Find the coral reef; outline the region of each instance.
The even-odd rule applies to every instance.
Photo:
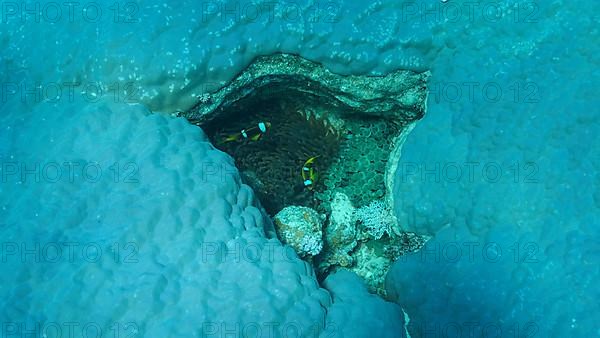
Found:
[[[295,206],[288,206],[275,215],[274,219],[276,226],[277,232],[281,240],[286,244],[290,245],[299,255],[304,257],[309,256],[314,256],[321,252],[323,247],[322,232],[322,222],[324,217],[320,215],[311,208]]]
[[[347,195],[337,192],[331,203],[331,214],[325,226],[325,240],[323,253],[316,257],[315,261],[318,271],[324,275],[342,268],[352,271],[364,278],[366,285],[370,291],[385,295],[384,285],[386,273],[394,261],[404,254],[416,251],[423,246],[428,238],[411,233],[402,233],[396,236],[390,229],[390,224],[394,222],[392,212],[384,200],[376,200],[365,206],[355,209]]]
[[[401,255],[420,247],[425,238],[404,233],[393,212],[395,176],[401,146],[416,121],[424,115],[428,72],[421,73],[399,70],[382,77],[358,76],[343,76],[329,72],[325,67],[294,55],[278,54],[259,58],[227,85],[213,93],[203,95],[196,106],[181,115],[203,128],[216,146],[233,157],[244,181],[254,189],[266,211],[273,217],[280,239],[295,248],[299,255],[310,258],[321,280],[341,268],[353,271],[364,278],[369,290],[383,294],[383,280],[391,263]],[[263,135],[238,142],[220,142],[223,138],[262,122],[272,127]],[[313,169],[315,185],[308,185],[302,174]],[[303,169],[308,159],[314,159],[314,167]],[[316,222],[316,214],[326,215],[322,222]]]
[[[369,204],[360,208],[355,211],[356,217],[362,225],[365,232],[374,239],[378,240],[386,233],[391,234],[390,226],[393,221],[391,213],[391,208],[382,201],[378,200],[372,202]]]
[[[386,194],[385,180],[386,168],[390,155],[395,145],[393,141],[395,136],[402,130],[402,126],[393,120],[389,121],[366,117],[361,118],[353,117],[346,120],[344,124],[344,139],[341,145],[340,156],[337,160],[333,162],[330,170],[331,174],[324,182],[328,189],[321,194],[317,194],[317,198],[324,204],[330,203],[336,192],[341,192],[347,195],[354,205],[365,205],[372,201],[384,198]],[[353,161],[347,161],[350,157]]]
[[[356,234],[356,223],[355,210],[347,195],[340,193],[336,193],[331,204],[331,213],[325,231],[325,240],[327,249],[319,261],[319,269],[324,272],[331,267],[338,265],[344,267],[348,267],[352,265],[354,261],[350,254],[357,245]]]
[[[332,159],[336,158],[340,143],[340,136],[325,118],[317,118],[315,114],[306,109],[302,110],[298,107],[291,107],[280,100],[255,107],[257,113],[224,120],[216,120],[206,126],[207,131],[218,148],[230,154],[234,159],[245,180],[257,193],[266,210],[272,215],[289,205],[297,205],[315,208],[317,203],[313,195],[323,188],[322,179],[326,174]],[[256,125],[262,121],[268,121],[272,127],[257,141],[221,143],[223,138],[251,126]],[[316,181],[312,190],[305,189],[301,173],[303,164],[307,159],[317,156],[315,170],[322,177]]]

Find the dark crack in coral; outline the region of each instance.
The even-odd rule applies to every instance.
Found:
[[[341,139],[339,132],[334,129],[328,121],[326,114],[320,118],[312,111],[278,102],[263,102],[252,107],[254,113],[239,115],[232,118],[228,118],[226,122],[214,121],[206,129],[214,144],[220,149],[233,157],[245,183],[253,188],[268,213],[274,215],[286,206],[293,205],[305,206],[313,208],[317,207],[314,194],[324,189],[323,182],[326,178],[326,172],[339,151]],[[256,125],[261,122],[268,122],[272,125],[257,141],[247,140],[222,143],[224,138]],[[312,190],[304,186],[301,170],[306,160],[317,155],[314,167],[319,176]]]

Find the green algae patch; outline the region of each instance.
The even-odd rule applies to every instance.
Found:
[[[384,278],[392,262],[403,254],[420,248],[425,238],[403,231],[394,214],[394,180],[402,144],[416,121],[425,116],[428,72],[418,73],[407,70],[399,70],[383,76],[338,75],[329,71],[322,65],[291,54],[277,54],[257,58],[228,84],[215,92],[202,95],[197,105],[179,114],[203,129],[216,147],[232,156],[245,183],[252,187],[268,214],[275,218],[285,208],[292,206],[310,208],[325,218],[322,231],[323,249],[310,260],[321,278],[340,268],[351,270],[364,278],[371,291],[384,295]]]

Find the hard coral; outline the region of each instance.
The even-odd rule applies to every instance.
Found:
[[[322,216],[312,209],[306,207],[292,206],[288,206],[275,215],[274,220],[276,225],[276,229],[280,239],[285,243],[289,245],[301,256],[314,256],[321,252],[323,247],[322,232]]]
[[[392,212],[389,206],[381,200],[376,200],[367,205],[357,209],[355,213],[357,219],[362,223],[364,231],[370,236],[375,239],[379,239],[386,233],[390,234],[390,226],[393,221],[391,213]]]

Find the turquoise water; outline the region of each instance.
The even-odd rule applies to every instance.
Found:
[[[593,1],[472,2],[451,1],[316,2],[150,2],[83,3],[73,8],[62,2],[2,2],[0,28],[2,99],[0,103],[0,156],[2,175],[0,186],[0,316],[3,337],[46,336],[74,335],[167,337],[182,336],[293,336],[406,336],[405,323],[412,337],[505,337],[600,337],[597,308],[599,272],[600,162],[598,82],[598,3]],[[296,258],[262,256],[259,261],[222,256],[244,244],[284,251],[276,240],[267,238],[268,223],[257,209],[251,192],[242,186],[230,161],[213,149],[199,129],[167,114],[189,108],[200,94],[217,88],[244,68],[255,56],[288,51],[321,62],[337,73],[380,75],[398,68],[432,71],[427,113],[405,142],[397,174],[396,213],[405,229],[434,236],[422,253],[399,260],[388,275],[387,286],[393,304],[368,293],[355,277],[340,273],[319,286],[309,265]],[[226,166],[213,170],[214,162],[224,162]]]

